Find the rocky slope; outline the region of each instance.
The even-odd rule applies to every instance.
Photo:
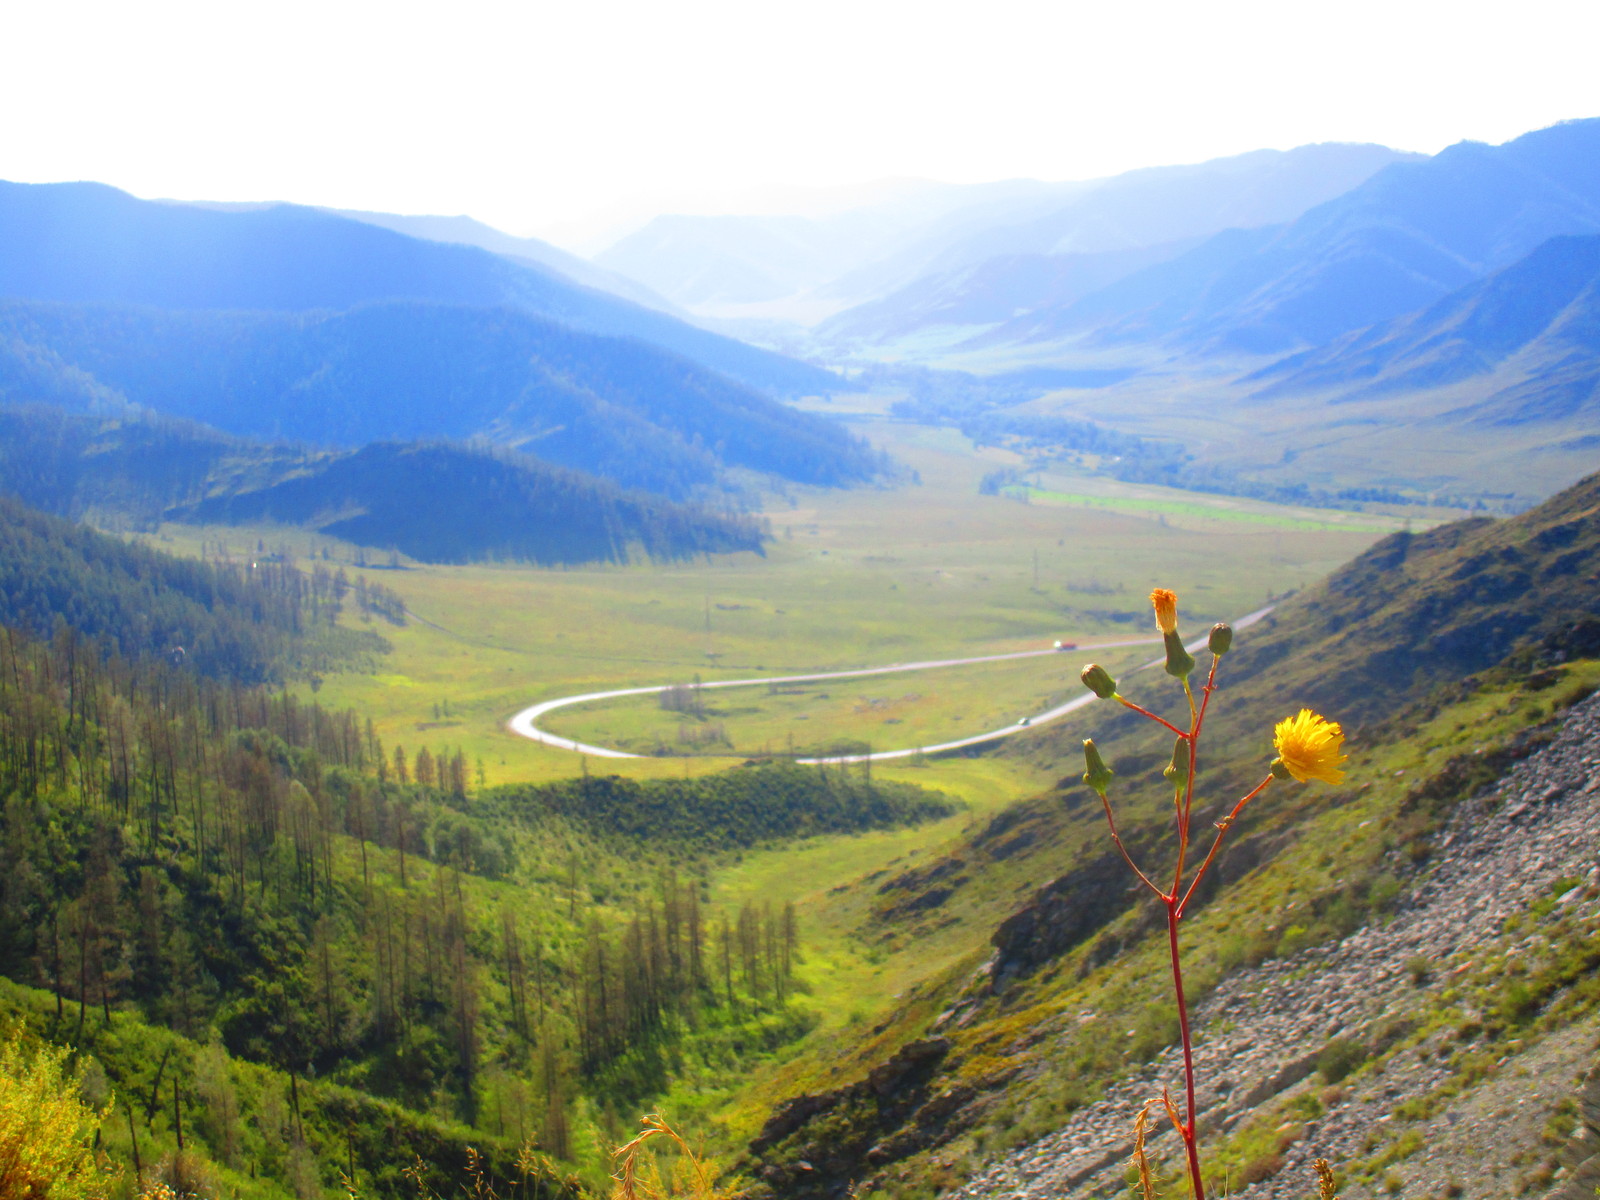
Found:
[[[1341,1194],[1476,1197],[1540,1194],[1564,1171],[1553,1147],[1569,1129],[1578,1076],[1593,1063],[1599,1019],[1572,992],[1593,973],[1600,919],[1600,709],[1599,696],[1571,709],[1548,745],[1515,764],[1503,778],[1456,808],[1426,864],[1394,863],[1408,885],[1385,924],[1362,928],[1340,942],[1236,972],[1214,988],[1194,1013],[1200,1104],[1219,1167],[1234,1161],[1228,1191],[1243,1197],[1298,1197],[1314,1193],[1313,1161],[1325,1156],[1341,1170]],[[1123,1191],[1134,1117],[1142,1103],[1182,1080],[1174,1046],[1147,1068],[1076,1114],[1060,1130],[993,1163],[954,1194],[970,1200],[1103,1196]],[[1151,1144],[1157,1157],[1174,1155],[1176,1140],[1169,1131]]]

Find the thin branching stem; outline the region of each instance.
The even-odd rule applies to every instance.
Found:
[[[1227,816],[1217,822],[1217,832],[1210,850],[1190,884],[1178,909],[1179,917],[1183,915],[1199,884],[1210,867],[1228,830],[1247,804],[1269,786],[1275,777],[1269,773],[1264,780],[1242,798],[1237,803]]]
[[[1178,736],[1187,736],[1186,732],[1159,716],[1118,694],[1113,697],[1128,708],[1160,724]]]
[[[1198,1150],[1198,1120],[1192,1038],[1184,986],[1179,941],[1179,925],[1198,886],[1212,866],[1226,831],[1245,806],[1273,780],[1271,775],[1237,803],[1225,818],[1217,823],[1218,834],[1204,860],[1185,887],[1185,878],[1198,764],[1198,744],[1216,681],[1219,655],[1214,655],[1198,702],[1187,677],[1180,679],[1189,708],[1188,731],[1117,694],[1115,699],[1176,735],[1187,758],[1187,773],[1182,786],[1174,789],[1175,822],[1178,845],[1171,892],[1161,890],[1133,860],[1120,836],[1108,798],[1100,794],[1114,843],[1139,880],[1161,900],[1167,912],[1171,972],[1180,1028],[1183,1059],[1185,1112],[1181,1115],[1165,1092],[1162,1099],[1183,1144],[1194,1200],[1204,1200],[1205,1195]]]
[[[1153,883],[1132,859],[1121,838],[1116,825],[1108,797],[1102,792],[1101,797],[1112,838],[1125,860],[1138,877],[1154,894],[1165,902],[1169,900],[1169,896]]]

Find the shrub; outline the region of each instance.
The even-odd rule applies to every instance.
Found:
[[[100,1200],[116,1176],[89,1146],[103,1114],[79,1099],[80,1072],[66,1069],[67,1049],[45,1045],[36,1051],[25,1050],[18,1033],[12,1032],[0,1046],[0,1200]]]
[[[1283,1168],[1285,1159],[1279,1154],[1268,1154],[1255,1159],[1245,1165],[1240,1171],[1239,1183],[1246,1186],[1269,1179],[1278,1174]]]
[[[1336,1038],[1325,1045],[1317,1056],[1317,1067],[1327,1084],[1338,1084],[1366,1061],[1367,1053],[1361,1043],[1346,1038]]]

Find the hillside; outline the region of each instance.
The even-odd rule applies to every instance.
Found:
[[[824,831],[855,833],[939,819],[951,806],[917,788],[780,764],[753,765],[708,778],[633,783],[588,778],[541,789],[476,788],[464,753],[385,746],[354,710],[328,710],[286,693],[201,679],[158,658],[132,666],[63,631],[45,643],[8,631],[1,641],[0,776],[7,802],[7,868],[0,885],[0,1010],[9,1034],[73,1048],[92,1081],[90,1095],[126,1098],[95,1141],[116,1163],[259,1198],[318,1193],[341,1175],[365,1196],[455,1195],[476,1165],[479,1187],[564,1198],[605,1188],[625,1119],[681,1076],[711,1095],[755,1061],[804,1033],[810,1016],[791,1002],[804,941],[790,907],[712,904],[702,890],[708,870],[734,850]]]
[[[296,444],[254,442],[224,435],[204,426],[155,416],[96,417],[34,407],[0,410],[0,489],[54,514],[112,525],[152,528],[164,520],[228,525],[272,523],[317,531],[431,563],[503,560],[553,564],[628,560],[641,554],[661,562],[717,552],[761,549],[761,531],[750,520],[623,490],[603,480],[552,466],[510,451],[445,442],[374,443],[352,451],[327,451]]]
[[[1091,296],[1052,312],[1026,314],[991,335],[991,339],[1022,341],[1093,329],[1102,342],[1169,340],[1188,349],[1278,353],[1297,346],[1324,343],[1347,332],[1432,304],[1449,293],[1516,261],[1553,236],[1600,233],[1600,181],[1591,165],[1600,155],[1600,119],[1569,122],[1522,136],[1499,147],[1462,142],[1427,160],[1391,163],[1364,182],[1288,223],[1251,238],[1228,232],[1174,260],[1131,276],[1103,296]]]
[[[1353,1196],[1382,1195],[1386,1166],[1436,1190],[1418,1123],[1493,1084],[1503,1057],[1558,1051],[1564,1072],[1586,1065],[1600,997],[1590,979],[1600,925],[1593,875],[1580,890],[1594,809],[1582,784],[1600,729],[1590,704],[1564,734],[1566,713],[1600,678],[1600,475],[1522,516],[1391,537],[1237,638],[1208,722],[1204,804],[1245,792],[1266,770],[1272,723],[1305,704],[1344,721],[1353,758],[1342,787],[1274,787],[1238,822],[1185,933],[1198,1016],[1212,1168],[1241,1183],[1277,1180],[1253,1195],[1303,1195],[1306,1179],[1278,1174],[1326,1148]],[[1097,704],[1072,729],[1042,730],[1012,744],[1065,772],[1052,793],[1010,808],[932,860],[854,885],[871,904],[857,935],[905,945],[962,932],[972,949],[963,964],[910,990],[869,1034],[795,1074],[815,1087],[779,1106],[751,1144],[748,1164],[773,1195],[823,1196],[840,1186],[952,1189],[977,1174],[965,1196],[1095,1194],[1121,1177],[1137,1105],[1172,1078],[1175,1019],[1161,980],[1165,933],[1107,836],[1098,801],[1080,785],[1078,739],[1091,731],[1111,764],[1123,838],[1138,860],[1169,861],[1171,792],[1161,779],[1172,739],[1113,705]],[[1156,670],[1123,679],[1125,694],[1165,711],[1182,698]],[[1547,910],[1568,904],[1530,943],[1518,901]],[[1481,1186],[1460,1175],[1469,1196],[1490,1195],[1512,1165],[1498,1160]],[[1517,1135],[1534,1162],[1545,1118],[1532,1113]],[[1463,1170],[1471,1136],[1437,1159]],[[1510,980],[1504,964],[1520,953],[1527,967]],[[1561,1099],[1558,1087],[1541,1090],[1541,1105]],[[1484,1130],[1482,1110],[1460,1110]]]
[[[756,522],[615,489],[593,479],[518,456],[441,443],[375,443],[346,454],[309,456],[294,470],[256,488],[239,488],[167,510],[167,518],[205,524],[279,523],[308,528],[366,546],[394,547],[413,559],[429,562],[511,561],[550,565],[603,561],[623,563],[637,557],[663,562],[715,553],[761,551],[762,533]]]
[[[803,482],[834,486],[863,481],[881,468],[879,457],[838,423],[789,408],[734,381],[643,343],[576,332],[560,324],[507,308],[488,309],[405,301],[366,304],[345,312],[253,313],[12,302],[0,304],[0,387],[12,402],[52,398],[94,408],[129,402],[241,435],[351,446],[377,440],[484,437],[554,463],[606,477],[620,484],[679,496],[719,482],[723,468],[738,467]]]
[[[0,625],[39,638],[87,639],[89,647],[105,646],[129,661],[171,661],[209,677],[252,683],[350,666],[386,649],[378,635],[339,626],[338,618],[348,602],[369,618],[378,611],[403,624],[402,608],[386,590],[363,587],[355,597],[347,578],[319,567],[308,574],[291,567],[264,563],[247,566],[179,560],[34,510],[10,498],[0,496]]]
[[[548,267],[514,261],[478,247],[423,240],[319,210],[288,205],[223,210],[143,201],[104,185],[85,183],[34,185],[0,182],[0,242],[9,250],[0,264],[0,297],[84,304],[135,305],[178,310],[248,310],[290,312],[344,310],[368,302],[405,299],[478,309],[504,305],[596,334],[645,341],[756,387],[784,394],[827,392],[838,385],[826,372],[706,331],[608,294],[577,285]]]
[[[1413,314],[1354,333],[1318,349],[1297,354],[1248,377],[1260,398],[1324,391],[1340,399],[1368,398],[1476,381],[1485,397],[1466,412],[1472,420],[1509,424],[1587,415],[1600,372],[1594,361],[1600,337],[1600,237],[1560,237],[1544,243],[1524,259]]]
[[[1074,303],[1143,268],[1171,259],[1192,247],[1192,240],[1083,253],[998,255],[973,265],[925,275],[880,299],[855,306],[821,323],[814,332],[823,342],[844,347],[858,341],[882,341],[913,336],[936,327],[949,327],[958,338],[962,331],[981,331],[1016,320],[1019,312],[1054,309]]]

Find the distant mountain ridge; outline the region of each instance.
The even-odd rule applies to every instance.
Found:
[[[574,283],[548,267],[514,261],[478,247],[423,240],[316,209],[285,205],[231,211],[143,201],[104,185],[85,183],[31,185],[0,182],[0,297],[79,303],[139,305],[164,308],[293,312],[348,309],[361,303],[405,299],[479,308],[510,306],[593,333],[635,338],[667,349],[754,386],[787,394],[823,393],[838,386],[837,378],[814,367],[695,327],[661,313]]]
[[[53,407],[0,408],[0,491],[55,516],[151,529],[162,521],[230,525],[273,524],[310,530],[429,562],[507,560],[549,565],[602,561],[623,562],[641,556],[665,561],[712,553],[762,550],[762,529],[755,520],[620,489],[602,480],[501,450],[443,442],[375,443],[348,452],[231,438],[203,425],[152,417],[111,418],[69,414]]]
[[[51,400],[89,411],[130,403],[210,425],[236,435],[352,447],[378,440],[484,437],[560,465],[601,475],[620,484],[680,497],[717,483],[731,466],[829,487],[861,482],[883,468],[881,458],[840,424],[793,409],[695,364],[640,342],[592,335],[517,310],[418,302],[369,303],[343,312],[236,312],[0,302],[0,400]]]
[[[1281,227],[1223,233],[1183,255],[1145,270],[1059,310],[1028,314],[985,340],[1038,341],[1076,332],[1100,343],[1165,342],[1192,352],[1270,354],[1328,342],[1341,334],[1418,309],[1522,257],[1552,236],[1600,233],[1600,119],[1569,122],[1522,136],[1499,147],[1463,142],[1425,160],[1393,163],[1348,192]]]
[[[727,306],[806,296],[850,306],[830,317],[818,332],[828,343],[893,337],[906,325],[952,323],[929,294],[944,294],[948,305],[961,306],[962,281],[970,276],[998,301],[1006,262],[1020,271],[1020,288],[1036,287],[1040,271],[1058,270],[1053,259],[1100,255],[1098,284],[1111,281],[1105,267],[1118,256],[1166,245],[1164,254],[1128,257],[1120,275],[1228,227],[1253,227],[1292,219],[1407,156],[1382,146],[1325,144],[1284,151],[1264,150],[1198,164],[1142,169],[1106,179],[1061,183],[1023,180],[953,189],[919,212],[889,205],[869,206],[827,218],[663,216],[596,257],[599,264],[643,281],[682,305],[707,315],[723,315]],[[1006,319],[1034,300],[1022,295],[994,319]]]
[[[630,278],[603,269],[583,258],[537,238],[511,235],[468,216],[407,215],[344,209],[325,209],[333,214],[424,240],[477,247],[512,260],[551,269],[584,286],[616,295],[632,302],[683,319],[685,314],[662,296]]]
[[[1348,191],[1386,166],[1413,157],[1379,145],[1327,143],[1300,146],[1287,151],[1263,150],[1192,164],[1145,168],[1077,185],[1076,189],[1033,201],[1031,212],[1014,210],[997,219],[958,213],[921,239],[915,249],[902,253],[902,271],[914,267],[918,278],[977,266],[1000,257],[1018,255],[1094,255],[1166,245],[1175,246],[1231,228],[1255,228],[1295,219],[1311,208]]]
[[[1297,354],[1246,378],[1261,385],[1256,394],[1262,398],[1305,392],[1332,392],[1343,400],[1439,387],[1479,378],[1491,378],[1501,386],[1471,411],[1476,418],[1512,422],[1570,416],[1581,408],[1597,414],[1596,397],[1600,387],[1600,236],[1551,238],[1517,263],[1449,295],[1424,310],[1350,334],[1322,347]]]

